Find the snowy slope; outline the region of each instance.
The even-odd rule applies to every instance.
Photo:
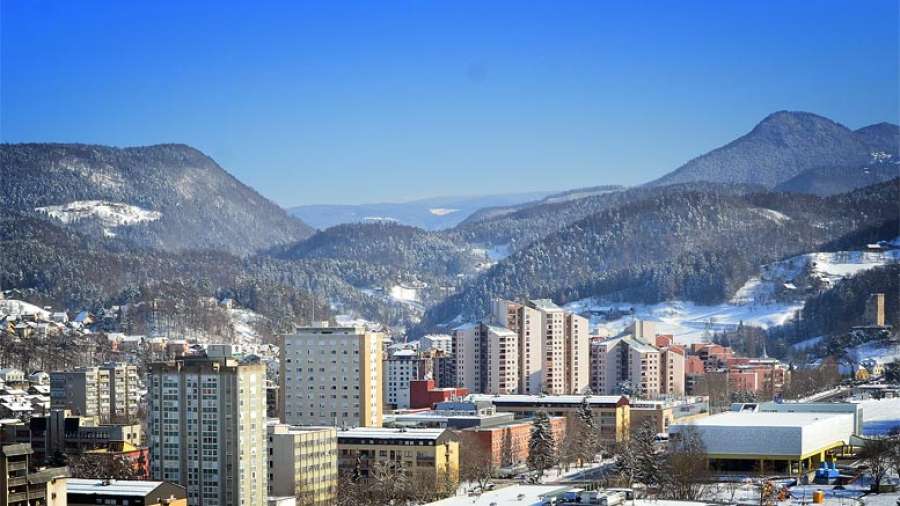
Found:
[[[842,279],[879,266],[900,262],[900,249],[879,252],[849,251],[805,254],[764,266],[759,274],[742,286],[728,303],[710,306],[701,305],[686,301],[669,301],[653,305],[622,303],[609,304],[591,299],[583,299],[566,305],[567,309],[573,312],[598,314],[607,312],[611,308],[618,308],[621,312],[634,314],[612,321],[606,321],[603,316],[591,316],[592,327],[604,328],[612,335],[619,333],[636,318],[655,322],[659,333],[674,334],[678,343],[686,344],[705,341],[712,332],[735,329],[739,323],[766,328],[783,324],[802,308],[805,298],[811,293],[803,289],[815,286],[819,289],[828,288]],[[860,349],[861,358],[884,354],[884,350]]]
[[[35,210],[46,214],[67,224],[73,223],[82,220],[95,220],[102,226],[107,234],[112,234],[112,228],[157,220],[163,215],[159,212],[143,209],[139,207],[123,203],[97,200],[86,200],[84,201],[75,201],[62,205],[38,207]]]

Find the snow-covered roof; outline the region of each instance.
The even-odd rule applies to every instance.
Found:
[[[813,412],[809,413],[805,412],[733,412],[729,411],[712,416],[706,417],[693,421],[693,425],[704,426],[765,427],[803,427],[819,421],[829,419],[839,415],[833,413]]]
[[[530,301],[536,308],[541,309],[547,311],[560,311],[564,310],[550,299],[531,299]]]
[[[516,394],[504,395],[476,394],[470,394],[465,399],[470,402],[486,401],[496,404],[538,404],[542,403],[565,404],[581,404],[586,396],[580,395],[520,395]],[[588,397],[590,404],[614,404],[619,402],[623,396],[611,395],[593,395]]]
[[[337,431],[337,438],[342,439],[352,438],[355,439],[389,439],[408,440],[412,439],[417,440],[436,440],[447,431],[444,429],[404,429],[378,428],[358,427],[358,428]]]
[[[88,494],[144,497],[165,482],[159,481],[115,480],[108,480],[68,478],[66,482],[67,494]]]
[[[427,506],[481,506],[514,504],[518,506],[536,506],[542,504],[543,496],[561,493],[572,488],[568,485],[514,485],[495,490],[488,491],[476,497],[471,497],[463,495],[448,498],[428,504]]]

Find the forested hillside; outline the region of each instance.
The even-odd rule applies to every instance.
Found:
[[[427,312],[425,325],[445,322],[458,316],[470,317],[482,315],[491,297],[516,297],[523,294],[533,297],[549,297],[562,302],[593,296],[636,302],[653,302],[676,298],[705,303],[723,302],[762,265],[785,257],[811,251],[868,227],[879,227],[897,218],[900,179],[840,196],[824,198],[807,195],[768,193],[741,195],[670,187],[667,191],[649,193],[645,198],[594,213],[523,248],[468,284],[463,290]]]
[[[203,153],[184,145],[163,145],[127,148],[74,144],[0,144],[0,179],[4,181],[0,207],[62,223],[90,234],[99,234],[127,239],[136,245],[174,251],[193,249],[211,249],[243,254],[307,237],[312,232],[309,227],[231,176]]]

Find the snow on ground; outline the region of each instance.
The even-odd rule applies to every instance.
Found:
[[[864,360],[873,360],[876,362],[884,364],[900,358],[900,344],[881,341],[865,343],[848,349],[848,354],[858,363]]]
[[[261,343],[261,338],[258,332],[253,325],[264,318],[260,315],[252,310],[233,307],[227,310],[231,320],[231,324],[234,334],[234,340],[236,344],[240,344],[244,348],[252,348]]]
[[[860,405],[863,412],[863,422],[900,419],[900,398],[892,398],[878,400],[874,399],[860,400],[854,400],[849,400]]]
[[[893,492],[895,493],[872,494],[867,495],[861,499],[865,506],[896,506],[900,500],[900,492]]]
[[[21,300],[13,299],[0,299],[0,316],[11,315],[38,315],[43,319],[50,319],[50,312],[40,307]]]
[[[818,336],[814,337],[800,341],[791,346],[796,350],[804,350],[816,346],[822,342],[825,336]]]
[[[713,331],[734,330],[740,322],[764,328],[782,324],[792,317],[796,311],[802,308],[802,303],[780,304],[724,304],[709,306],[682,301],[671,301],[651,305],[639,304],[615,303],[612,307],[628,310],[633,310],[635,314],[608,322],[601,316],[591,316],[591,327],[605,327],[612,336],[622,331],[636,319],[652,321],[656,324],[656,332],[663,334],[674,334],[677,344],[687,344],[707,341]],[[591,299],[584,299],[565,305],[567,310],[579,313],[590,311],[603,311],[611,307],[608,304],[599,304]]]
[[[139,207],[123,203],[95,200],[88,200],[84,201],[75,201],[62,205],[39,207],[35,209],[61,221],[66,224],[72,223],[84,219],[95,219],[105,228],[107,233],[111,233],[109,229],[120,226],[125,226],[143,222],[157,221],[161,216],[160,212],[143,209]]]
[[[459,211],[459,209],[447,208],[433,208],[428,210],[432,215],[439,216],[445,216]]]
[[[790,289],[795,288],[793,281],[802,274],[808,271],[809,275],[821,279],[826,286],[832,286],[842,279],[876,267],[900,261],[900,250],[876,251],[849,251],[813,253],[793,257],[763,266],[759,275],[752,278],[736,292],[731,302],[739,304],[753,302],[772,302],[777,291],[783,288]]]
[[[572,302],[565,306],[568,310],[580,313],[590,312],[598,314],[615,307],[627,313],[633,310],[635,314],[608,322],[601,316],[591,316],[591,327],[605,327],[612,336],[619,333],[636,318],[655,322],[659,333],[673,334],[680,345],[706,341],[711,332],[735,329],[739,323],[766,328],[784,324],[803,307],[803,300],[779,301],[774,297],[777,292],[794,287],[792,281],[803,273],[821,279],[826,286],[832,286],[841,279],[881,265],[900,262],[900,249],[879,252],[849,251],[801,255],[763,266],[759,275],[748,280],[728,303],[708,306],[685,301],[670,301],[657,304],[603,303],[590,298]],[[819,341],[808,340],[797,345],[812,346]],[[883,350],[871,355],[884,356]],[[867,350],[863,349],[861,353],[865,355]]]

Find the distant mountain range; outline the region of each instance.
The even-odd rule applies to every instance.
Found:
[[[759,185],[771,189],[785,183],[791,191],[807,193],[838,192],[889,179],[897,175],[896,163],[900,146],[900,128],[895,124],[881,123],[854,130],[826,118],[811,113],[780,111],[768,116],[745,135],[725,145],[690,161],[668,174],[650,183],[654,186],[700,181]],[[881,177],[848,178],[841,174],[841,169],[856,170],[884,155],[890,157],[894,164],[893,175],[885,174]]]
[[[501,206],[510,206],[542,199],[551,193],[547,191],[476,196],[455,196],[430,198],[401,203],[383,203],[348,205],[335,204],[298,206],[287,209],[289,213],[316,228],[323,229],[345,223],[360,223],[380,221],[390,221],[405,225],[415,226],[427,230],[436,230],[452,228],[480,209]]]
[[[764,264],[795,255],[897,238],[900,195],[897,125],[883,123],[853,131],[833,121],[808,113],[778,112],[766,118],[747,135],[695,159],[656,181],[638,187],[596,186],[567,191],[427,199],[409,203],[348,206],[302,206],[286,212],[228,174],[205,154],[182,144],[124,148],[71,144],[0,144],[0,233],[0,286],[32,294],[37,302],[76,309],[146,300],[160,294],[173,297],[231,297],[281,323],[338,310],[422,333],[458,317],[478,317],[491,297],[551,297],[563,302],[594,296],[635,303],[678,299],[709,303],[724,302]],[[391,290],[399,285],[416,289],[414,302],[393,299]]]
[[[174,251],[197,249],[215,249],[243,255],[264,248],[305,238],[313,232],[311,228],[230,175],[210,158],[194,148],[177,144],[124,148],[75,144],[0,144],[0,178],[3,182],[1,209],[47,218],[77,229],[130,241],[139,246]]]

